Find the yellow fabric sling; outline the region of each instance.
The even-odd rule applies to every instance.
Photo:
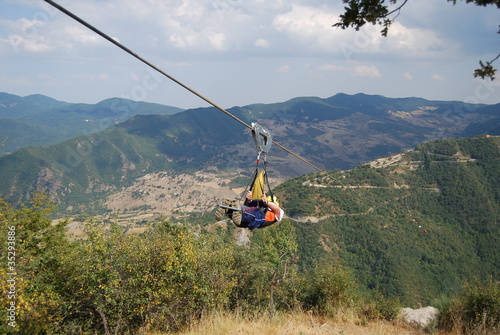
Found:
[[[255,179],[252,189],[252,200],[261,200],[265,185],[265,170],[261,170],[260,172]]]

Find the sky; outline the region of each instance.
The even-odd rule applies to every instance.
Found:
[[[297,97],[313,96],[327,98],[338,93],[354,94],[359,93],[382,95],[388,97],[420,97],[431,100],[450,100],[489,104],[500,103],[500,71],[495,81],[475,79],[472,74],[481,61],[491,61],[500,52],[499,10],[492,6],[481,7],[458,0],[456,6],[445,0],[411,0],[404,6],[391,27],[387,37],[381,37],[379,26],[367,26],[358,31],[333,27],[343,10],[342,0],[54,0],[60,5],[105,33],[182,83],[223,108],[253,104],[282,102]],[[21,96],[40,94],[71,103],[94,103],[113,97],[158,103],[183,108],[205,107],[209,104],[169,79],[160,75],[139,61],[42,0],[0,0],[0,91]],[[500,68],[500,59],[494,64]]]

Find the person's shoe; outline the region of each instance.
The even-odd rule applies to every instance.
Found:
[[[228,200],[228,202],[227,206],[229,207],[236,208],[240,208],[238,201],[234,200]],[[226,212],[226,216],[230,219],[232,220],[232,215],[234,211],[233,209],[227,209]]]
[[[220,207],[218,207],[216,211],[215,216],[216,220],[218,221],[222,220],[227,213],[228,211],[227,209]],[[227,199],[224,199],[222,204],[225,206],[230,206],[230,203],[231,201]]]
[[[232,220],[234,224],[238,227],[240,227],[242,219],[242,212],[240,211],[233,211],[232,216]]]
[[[218,207],[215,213],[215,217],[217,221],[221,221],[224,218],[225,214],[226,213],[224,208],[220,207]]]

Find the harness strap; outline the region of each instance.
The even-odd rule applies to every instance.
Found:
[[[253,186],[258,175],[259,170],[258,165],[258,159],[257,161],[257,165],[251,178],[249,184],[248,183],[241,197],[241,202],[244,202],[247,194],[248,190],[252,191],[253,190]]]
[[[264,178],[265,178],[265,182],[267,185],[268,191],[270,196],[273,197],[274,197],[272,190],[269,183],[267,171],[267,162],[264,156],[264,167],[263,167],[265,175]]]

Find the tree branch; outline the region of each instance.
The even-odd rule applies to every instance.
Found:
[[[388,5],[384,4],[385,0],[343,0],[343,3],[348,5],[344,8],[345,12],[339,16],[339,21],[332,26],[344,29],[351,27],[357,31],[367,23],[382,26],[381,35],[387,37],[390,26],[399,15],[401,10],[408,2],[408,0],[402,0],[402,3],[396,8],[389,11]],[[474,70],[474,77],[479,77],[483,79],[488,78],[494,81],[496,70],[492,64],[500,57],[499,53],[494,59],[488,62],[479,61],[481,68]],[[473,3],[478,6],[496,5],[500,9],[500,0],[465,0],[466,3]],[[389,0],[390,4],[397,4],[398,0]],[[446,0],[456,5],[457,0]],[[390,16],[396,13],[392,19]],[[497,32],[500,34],[500,30]]]
[[[488,78],[492,79],[490,80],[495,80],[496,69],[492,66],[492,63],[497,60],[500,56],[500,52],[494,59],[490,61],[485,64],[481,61],[479,62],[480,64],[480,68],[474,70],[474,77],[479,77],[483,79]]]
[[[384,17],[386,17],[396,12],[400,12],[400,11],[404,5],[409,1],[407,0],[405,0],[399,7],[386,14]],[[396,17],[400,14],[398,13]]]

